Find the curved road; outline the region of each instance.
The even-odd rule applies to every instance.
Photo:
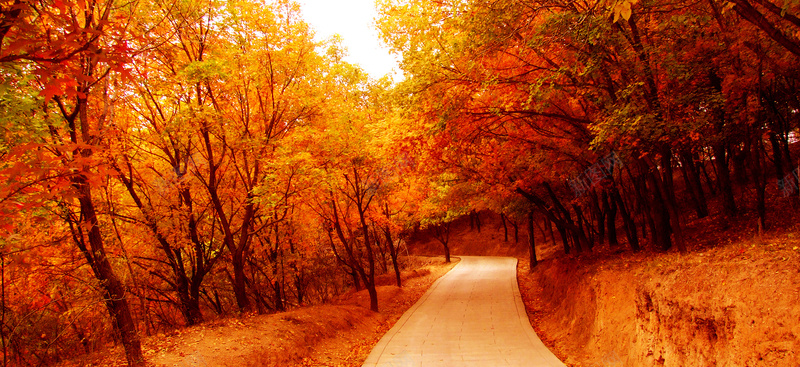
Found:
[[[519,291],[516,276],[516,259],[505,257],[474,257],[462,256],[459,264],[436,282],[420,300],[399,319],[396,325],[386,333],[371,352],[363,366],[368,367],[499,366],[565,366],[543,344],[530,325]]]

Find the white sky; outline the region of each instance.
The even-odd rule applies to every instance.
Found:
[[[342,39],[342,45],[347,48],[347,56],[344,61],[360,65],[372,78],[378,79],[391,72],[396,80],[400,74],[397,60],[382,43],[374,26],[377,13],[375,6],[375,0],[295,0],[300,4],[304,18],[314,30],[317,40],[325,40],[337,33]]]

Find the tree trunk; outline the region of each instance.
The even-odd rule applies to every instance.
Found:
[[[443,246],[445,254],[445,262],[450,264],[451,260],[450,251],[449,247],[450,223],[444,223],[434,226],[434,236],[440,243]]]
[[[573,244],[577,252],[583,252],[583,244],[589,241],[586,239],[584,233],[578,229],[571,217],[570,213],[563,205],[558,197],[553,190],[549,183],[545,182],[543,185],[547,191],[549,196],[553,202],[554,206],[561,215],[563,223],[562,227],[567,231],[568,231],[573,238]]]
[[[381,265],[382,272],[384,273],[388,272],[388,262],[387,255],[388,249],[384,247],[384,245],[381,240],[376,226],[374,222],[372,224],[373,229],[372,230],[374,241],[379,252],[380,260],[379,264]]]
[[[593,248],[593,241],[592,226],[585,217],[582,210],[581,206],[573,203],[573,209],[576,214],[576,219],[578,223],[577,231],[586,245],[587,249],[591,251]]]
[[[233,288],[238,307],[240,312],[245,312],[250,310],[250,304],[246,289],[246,277],[244,269],[244,255],[243,251],[234,251],[232,255],[232,265],[234,274],[233,279]]]
[[[565,254],[569,254],[570,252],[570,248],[569,239],[567,231],[563,226],[558,223],[556,223],[556,228],[560,235],[565,253]]]
[[[591,193],[592,210],[594,214],[593,217],[595,218],[597,225],[596,224],[597,232],[597,244],[601,245],[605,242],[605,238],[606,220],[608,212],[605,206],[601,206],[600,202],[607,199],[606,193],[604,189],[599,197],[595,190],[592,190]]]
[[[305,298],[305,294],[306,284],[304,278],[300,272],[299,274],[299,269],[294,268],[295,274],[294,273],[295,279],[294,283],[296,291],[297,299],[297,304],[302,306],[304,302]]]
[[[752,173],[754,178],[754,182],[757,195],[757,212],[759,217],[758,230],[759,239],[761,238],[766,227],[765,193],[767,180],[765,170],[766,162],[762,153],[764,149],[761,134],[754,134],[753,143],[751,144],[752,154],[750,154],[751,166]]]
[[[355,291],[359,291],[363,289],[361,283],[358,273],[354,270],[353,270],[349,272],[353,280]]]
[[[508,242],[508,228],[506,222],[506,217],[503,212],[500,214],[502,226],[504,230],[504,242]]]
[[[85,176],[81,175],[73,180],[73,186],[78,189],[82,220],[84,228],[88,228],[88,235],[89,247],[79,245],[102,287],[106,306],[110,314],[115,330],[123,344],[128,364],[132,366],[144,366],[145,362],[142,352],[140,338],[126,298],[126,289],[115,273],[107,256],[99,227],[99,223],[91,195],[91,189]]]
[[[615,247],[619,245],[617,236],[616,227],[616,222],[617,204],[615,200],[609,198],[606,189],[602,193],[602,199],[603,211],[607,214],[605,214],[607,233],[608,242],[610,247]]]
[[[648,180],[649,186],[648,191],[652,196],[650,201],[652,214],[654,218],[652,234],[654,242],[662,251],[666,251],[672,247],[670,220],[670,215],[667,200],[663,194],[658,173],[652,171],[650,165],[641,161],[642,172]]]
[[[661,192],[661,197],[663,201],[663,208],[661,203],[657,205],[664,211],[658,214],[659,219],[662,223],[662,230],[666,230],[658,235],[662,242],[662,249],[666,250],[670,248],[672,244],[675,244],[681,254],[686,254],[686,248],[683,238],[682,225],[680,222],[680,215],[674,202],[669,199],[670,195],[674,195],[674,193],[669,193],[663,182],[660,182],[658,175],[653,174],[652,177],[654,181],[654,191]],[[674,240],[669,236],[674,234]],[[660,200],[658,197],[656,200]]]
[[[670,224],[670,231],[674,236],[674,242],[680,253],[685,254],[686,249],[683,237],[683,225],[681,222],[681,217],[677,202],[674,186],[673,178],[672,157],[671,147],[667,146],[662,149],[661,170],[662,168],[661,180],[656,182],[666,199],[665,202]]]
[[[534,222],[534,216],[532,210],[528,212],[527,222],[527,226],[529,239],[529,251],[530,271],[532,272],[535,265],[537,265],[537,259],[535,245]]]
[[[784,166],[782,156],[782,148],[778,139],[778,135],[774,132],[769,132],[769,138],[771,145],[773,155],[773,159],[777,181],[782,181],[785,175]],[[791,171],[791,167],[789,170]]]
[[[729,150],[730,160],[733,164],[734,177],[738,185],[745,185],[749,179],[746,167],[746,161],[748,160],[749,146],[749,140],[746,140],[743,148],[739,148],[739,144],[736,144],[729,146]]]
[[[153,209],[149,202],[145,204],[135,189],[134,178],[125,176],[124,171],[115,165],[117,176],[126,188],[129,195],[145,219],[145,223],[155,237],[170,266],[174,280],[173,290],[177,293],[179,302],[178,306],[185,320],[187,326],[199,324],[203,319],[200,307],[200,288],[205,275],[211,270],[217,257],[205,258],[206,247],[199,238],[196,219],[192,211],[193,201],[189,189],[185,187],[181,188],[179,195],[181,207],[185,208],[189,218],[188,223],[188,234],[191,241],[196,261],[190,262],[191,279],[188,274],[184,263],[182,250],[171,245],[167,238],[161,232],[158,221],[152,215]],[[127,157],[123,158],[131,170],[129,161]],[[181,167],[173,166],[174,170],[179,171]]]
[[[207,301],[212,305],[214,310],[217,315],[224,315],[225,311],[222,305],[222,303],[218,293],[216,290],[212,290],[213,294],[213,298],[209,292],[204,288],[200,291],[206,298]]]
[[[752,2],[745,0],[731,0],[734,5],[733,10],[741,16],[745,20],[760,28],[766,35],[797,57],[800,57],[800,43],[791,34],[787,36],[781,26],[775,24],[771,21],[755,7],[751,4],[760,2]]]
[[[660,178],[661,178],[660,184],[664,196],[670,205],[676,206],[677,202],[674,188],[673,169],[673,156],[671,147],[665,144],[661,150],[661,160],[660,164],[661,172]]]
[[[708,174],[708,165],[704,159],[703,161],[699,161],[700,169],[703,172],[703,176],[706,180],[706,186],[708,186],[708,192],[711,193],[711,196],[717,196],[717,184],[711,179],[711,175]],[[714,166],[712,162],[711,167],[713,170]]]
[[[793,195],[800,197],[800,160],[797,165],[793,165],[793,160],[790,153],[788,140],[783,134],[781,139],[784,150],[785,159],[790,172],[786,175],[794,175],[794,188]]]
[[[396,283],[397,287],[402,287],[401,274],[399,267],[397,249],[394,243],[391,233],[390,229],[387,227],[383,229],[386,241],[389,248],[391,258],[396,279]]]
[[[548,184],[544,183],[543,185],[548,189],[550,195],[556,205],[557,209],[555,210],[548,206],[544,200],[535,193],[526,191],[521,188],[517,188],[515,191],[527,199],[532,204],[542,210],[548,220],[554,222],[561,236],[564,249],[566,254],[569,254],[570,248],[567,232],[566,221],[561,215],[568,217],[569,213],[564,208]],[[570,230],[574,227],[574,223],[569,222],[571,225]]]
[[[685,151],[680,152],[681,170],[687,190],[689,193],[698,218],[703,218],[708,216],[708,208],[705,196],[700,179],[699,171],[690,153]]]
[[[90,181],[85,174],[81,173],[71,178],[71,185],[77,191],[80,208],[80,218],[82,230],[78,230],[81,238],[75,237],[76,242],[93,271],[103,291],[105,304],[110,314],[115,331],[122,342],[128,364],[132,366],[144,366],[145,362],[142,352],[140,338],[126,296],[126,288],[115,273],[106,253],[92,194]],[[80,127],[80,141],[74,129],[71,135],[72,143],[94,144],[96,139],[91,133],[88,109],[88,99],[79,96],[76,101],[77,116]],[[89,148],[80,148],[78,152],[80,157],[88,160],[92,158],[94,152]],[[83,237],[83,229],[88,231],[89,248],[86,245],[86,241]],[[81,93],[89,94],[89,87],[85,86],[85,82],[81,81],[84,86]],[[74,128],[74,114],[69,121],[70,125]],[[87,164],[81,168],[88,173],[90,168]]]
[[[370,309],[374,312],[379,312],[378,303],[378,299],[375,282],[375,259],[371,244],[369,241],[368,228],[365,216],[365,209],[359,205],[358,208],[361,219],[362,229],[364,232],[364,244],[367,251],[368,268],[369,273],[362,271],[362,276],[370,297]]]
[[[633,251],[639,251],[641,248],[639,244],[638,238],[636,230],[636,225],[616,187],[613,188],[610,194],[613,201],[614,201],[622,216],[627,238],[630,246]]]
[[[272,287],[274,291],[274,300],[275,310],[284,311],[286,308],[283,300],[282,289],[280,282],[276,280],[272,282]]]
[[[514,236],[515,244],[519,243],[519,227],[516,221],[509,220],[514,230]]]
[[[481,230],[481,224],[479,214],[476,210],[472,210],[470,214],[471,222],[474,225],[471,225],[471,229],[476,229],[479,233]]]
[[[643,175],[633,177],[632,171],[628,170],[629,176],[633,186],[633,190],[635,194],[635,204],[631,210],[631,217],[634,217],[636,212],[642,219],[641,232],[642,239],[647,239],[647,228],[650,228],[652,234],[655,230],[655,226],[654,221],[650,213],[649,208],[646,208],[644,203],[648,201],[645,199],[646,183],[642,177]],[[617,195],[620,195],[618,189],[615,187],[613,192]]]
[[[728,165],[726,157],[726,148],[724,143],[715,143],[713,146],[715,168],[717,175],[717,180],[719,185],[719,189],[722,194],[723,212],[726,216],[730,217],[735,216],[737,212]]]
[[[370,282],[368,282],[366,278],[364,283],[367,283],[367,290],[370,297],[370,310],[374,312],[379,312],[378,301],[378,296],[374,280]]]
[[[204,187],[209,195],[217,218],[223,233],[223,242],[230,252],[232,257],[232,266],[234,270],[233,287],[238,308],[240,312],[246,312],[250,310],[250,305],[246,290],[246,279],[244,271],[245,262],[244,255],[250,244],[250,233],[252,222],[256,214],[255,197],[251,190],[246,192],[245,199],[246,204],[243,209],[241,224],[238,229],[233,228],[231,221],[234,215],[227,213],[220,197],[219,186],[221,178],[219,174],[224,157],[217,161],[211,140],[211,129],[207,126],[203,126],[200,131],[206,156],[208,169]],[[238,233],[238,241],[236,236]]]
[[[360,273],[370,296],[370,309],[375,312],[379,312],[378,305],[378,298],[375,286],[375,268],[376,262],[371,240],[369,236],[370,232],[366,217],[368,208],[372,200],[355,164],[353,164],[353,179],[345,177],[350,183],[354,189],[352,195],[347,197],[356,204],[363,237],[363,244],[367,254],[368,268],[365,270],[360,261],[351,254],[353,261],[359,264],[357,269]],[[343,234],[342,238],[344,242]]]
[[[187,288],[187,292],[179,292],[180,308],[186,322],[186,326],[190,326],[198,324],[202,321],[202,314],[200,309],[199,298],[198,300],[199,294],[194,298]]]
[[[790,185],[787,187],[783,188],[784,192],[790,195],[800,196],[800,165],[794,165],[789,147],[788,136],[787,132],[782,132],[777,137],[782,153],[783,160],[787,173],[786,173],[778,179],[784,185]]]
[[[700,161],[699,166],[700,164],[700,168],[702,171],[704,179],[705,177],[707,187],[709,188],[709,191],[712,196],[716,195],[717,188],[717,184],[711,179],[707,169],[707,163],[704,161]],[[714,167],[712,163],[712,168]]]

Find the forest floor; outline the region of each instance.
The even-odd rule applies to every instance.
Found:
[[[393,273],[383,275],[377,279],[380,313],[369,311],[369,297],[365,290],[346,293],[330,304],[300,308],[281,313],[227,318],[144,338],[142,347],[149,366],[187,366],[361,366],[373,347],[388,329],[425,293],[432,283],[451,269],[459,261],[456,257],[451,264],[444,263],[443,257],[410,256],[405,258],[406,270],[402,272],[403,288],[395,287]],[[59,364],[63,367],[82,366],[126,366],[121,346],[104,352],[100,352]]]
[[[506,255],[519,257],[518,277],[522,295],[532,324],[542,340],[562,361],[571,366],[800,366],[800,222],[796,210],[788,206],[775,209],[783,215],[770,215],[770,229],[759,238],[754,214],[746,212],[734,219],[726,220],[714,217],[692,220],[686,227],[687,254],[681,255],[674,250],[663,252],[649,249],[636,253],[629,250],[625,244],[612,248],[605,244],[596,247],[590,252],[565,255],[559,240],[555,243],[535,229],[539,262],[530,273],[526,233],[520,233],[519,243],[505,242],[500,218],[490,213],[482,213],[483,230],[470,229],[466,220],[455,227],[451,236],[451,252],[455,255]],[[440,244],[432,239],[411,245],[411,253],[431,255],[443,251]]]

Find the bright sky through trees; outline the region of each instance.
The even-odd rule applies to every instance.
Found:
[[[345,60],[352,63],[359,64],[372,78],[379,78],[390,73],[396,73],[395,80],[400,74],[397,60],[382,43],[374,26],[374,19],[377,14],[374,0],[299,0],[305,20],[313,27],[318,40],[327,39],[336,34],[341,36],[343,45],[348,49],[348,56]]]

